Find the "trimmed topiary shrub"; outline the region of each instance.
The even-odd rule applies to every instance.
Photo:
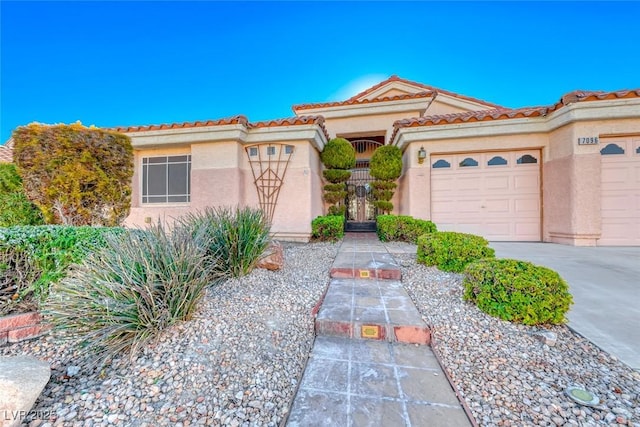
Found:
[[[377,179],[371,184],[373,188],[373,194],[376,199],[375,206],[384,213],[390,213],[393,209],[393,205],[390,201],[394,194],[395,189],[397,185],[395,182],[400,176],[402,171],[402,152],[398,147],[386,145],[378,147],[373,153],[370,164],[370,175]]]
[[[480,236],[469,234],[453,232],[436,232],[418,237],[417,244],[417,261],[429,266],[437,266],[440,270],[454,272],[462,272],[467,264],[480,259],[487,258],[494,258],[495,252],[492,248],[488,247],[488,241]]]
[[[43,217],[39,209],[27,198],[23,188],[21,179],[14,164],[6,163],[0,163],[0,227],[5,227],[25,225],[38,225],[43,224]]]
[[[33,124],[17,128],[13,133],[14,145],[14,158],[28,198],[40,208],[47,222],[69,225],[95,225],[114,226],[120,224],[129,213],[133,167],[133,150],[128,136],[95,128],[88,128],[79,124],[49,126]]]
[[[355,166],[355,150],[348,140],[341,138],[333,138],[325,146],[321,155],[321,160],[326,168],[323,172],[323,176],[331,183],[324,186],[324,193],[323,197],[325,201],[330,204],[329,211],[329,215],[343,215],[346,210],[344,202],[347,195],[346,186],[346,181],[350,178],[351,174],[350,169]]]
[[[341,184],[341,188],[344,188],[344,183],[349,179],[351,175],[351,170],[327,169],[323,171],[323,175],[330,183]]]
[[[0,313],[27,311],[41,302],[47,297],[51,284],[57,282],[66,275],[69,267],[73,263],[79,263],[91,252],[105,245],[105,234],[122,234],[125,229],[115,228],[53,226],[25,226],[21,227],[0,228],[0,296]]]
[[[484,259],[469,264],[465,270],[464,289],[464,299],[473,302],[483,311],[491,315],[508,321],[520,323],[527,325],[550,324],[558,324],[566,322],[565,315],[573,301],[566,282],[554,271],[545,267],[535,265],[529,262],[510,259]]]
[[[312,239],[320,241],[336,241],[341,239],[344,235],[344,223],[345,219],[344,216],[332,215],[327,216],[317,216],[312,222]]]
[[[378,236],[381,241],[400,241],[416,243],[419,236],[426,234],[437,232],[437,226],[432,222],[427,220],[417,219],[410,216],[380,215],[376,218],[377,224],[377,232]]]
[[[57,329],[62,329],[82,340],[83,348],[99,361],[128,350],[132,356],[143,345],[171,325],[191,318],[208,285],[216,283],[216,259],[221,259],[219,254],[211,254],[207,248],[216,247],[208,242],[212,235],[204,228],[175,226],[170,234],[159,224],[144,231],[108,237],[104,248],[91,254],[81,265],[74,265],[67,276],[52,287],[50,296],[45,305],[43,312]]]
[[[332,138],[325,146],[321,154],[321,160],[325,166],[329,169],[347,170],[352,169],[355,165],[355,149],[349,141],[343,138]]]

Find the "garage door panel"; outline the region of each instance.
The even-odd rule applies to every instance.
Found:
[[[510,187],[510,180],[509,176],[497,176],[486,176],[484,184],[487,190],[496,191],[507,191]]]
[[[530,214],[537,218],[539,217],[540,207],[539,198],[534,199],[530,198],[522,198],[520,199],[514,199],[514,209],[517,214]]]
[[[510,204],[511,200],[507,198],[500,199],[486,199],[484,204],[485,208],[484,209],[488,212],[494,214],[501,214],[499,213],[509,214],[511,210]]]
[[[456,155],[451,168],[431,168],[431,187],[432,219],[437,225],[439,230],[448,231],[456,231],[481,235],[490,240],[516,240],[540,241],[540,164],[516,164],[517,159],[528,154],[540,160],[540,153],[536,151],[517,151],[515,152],[479,153],[467,153]],[[459,164],[467,159],[477,161],[478,165],[463,167]],[[452,159],[452,156],[432,156],[431,165],[442,159]],[[442,191],[445,186],[450,191]]]
[[[638,139],[628,138],[616,138],[606,139],[602,138],[601,143],[602,148],[601,153],[601,235],[597,245],[640,245],[640,156],[636,151],[638,144]],[[612,154],[608,154],[604,148],[613,143],[624,151],[624,154],[617,150]]]
[[[538,193],[540,186],[537,173],[535,176],[533,173],[526,175],[518,175],[514,176],[514,189],[517,191],[525,191],[529,190]]]

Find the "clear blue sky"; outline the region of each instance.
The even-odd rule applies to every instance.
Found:
[[[1,34],[0,75],[1,143],[7,140],[15,127],[35,121],[45,123],[80,122],[104,127],[204,120],[244,114],[252,121],[293,116],[291,104],[340,100],[392,74],[510,107],[551,104],[563,94],[575,89],[612,90],[640,87],[640,2],[497,2],[493,3],[471,2],[189,2],[14,2],[1,0],[0,4]]]

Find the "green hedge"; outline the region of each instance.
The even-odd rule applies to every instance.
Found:
[[[328,216],[319,216],[312,221],[312,238],[316,240],[325,241],[333,241],[340,240],[344,235],[344,223],[345,219],[344,216],[336,215],[330,215]]]
[[[400,241],[416,243],[419,236],[426,234],[437,232],[437,227],[433,222],[402,215],[380,215],[376,217],[377,225],[377,232],[378,236],[381,241]]]
[[[0,163],[0,227],[6,227],[24,225],[38,225],[43,224],[44,220],[41,212],[27,197],[24,191],[21,179],[14,164],[4,163]]]
[[[443,271],[462,272],[467,264],[482,258],[493,258],[495,254],[494,250],[488,246],[488,241],[482,237],[470,234],[451,232],[438,232],[424,235],[418,238],[417,261],[430,266],[436,266]]]
[[[557,324],[565,322],[565,315],[572,303],[572,297],[569,291],[567,283],[553,270],[527,262],[510,259],[483,259],[470,264],[465,268],[464,293],[464,299],[473,302],[482,310],[491,315],[505,320],[529,325],[548,324]]]
[[[85,226],[81,227],[48,225],[43,226],[21,226],[0,228],[0,295],[11,294],[11,302],[4,300],[0,301],[0,312],[10,310],[22,303],[27,303],[31,300],[41,301],[47,296],[50,285],[64,277],[70,264],[81,262],[89,252],[105,245],[105,233],[121,233],[125,230],[121,228],[93,227]]]

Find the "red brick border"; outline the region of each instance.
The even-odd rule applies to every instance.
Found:
[[[37,312],[30,312],[28,313],[17,314],[1,317],[0,318],[0,345],[17,342],[37,337],[43,333],[45,329],[41,323],[42,321],[42,316]]]

